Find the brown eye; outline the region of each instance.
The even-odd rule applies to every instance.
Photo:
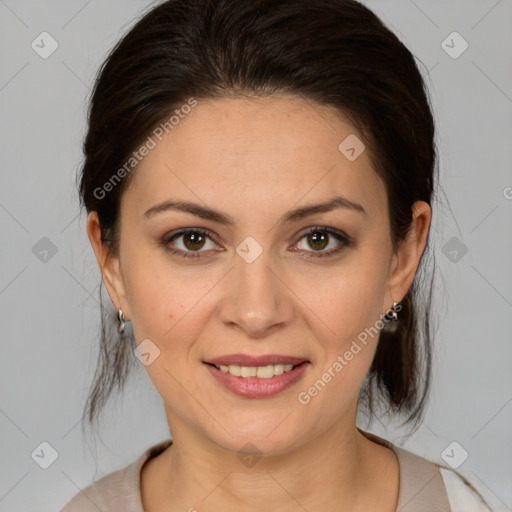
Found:
[[[203,247],[205,242],[205,238],[202,234],[194,232],[190,232],[183,235],[183,243],[186,248],[190,250],[197,250]]]
[[[196,229],[187,229],[167,236],[162,239],[161,244],[167,250],[173,254],[176,254],[183,257],[198,258],[206,255],[202,254],[210,251],[207,249],[216,249],[217,245],[213,241],[209,232]],[[208,247],[208,242],[210,243],[210,247]]]
[[[296,247],[308,257],[316,257],[333,256],[338,253],[344,248],[350,246],[352,243],[348,236],[341,232],[328,228],[316,227],[311,229],[302,235],[300,240]],[[305,240],[305,244],[301,246],[302,240]],[[328,250],[323,250],[329,247],[331,248]]]
[[[325,248],[328,244],[328,240],[329,236],[321,232],[316,231],[307,235],[307,240],[311,247],[317,250],[321,250]]]

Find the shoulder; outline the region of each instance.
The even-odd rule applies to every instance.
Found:
[[[484,499],[472,484],[463,476],[454,470],[445,466],[438,466],[444,483],[453,512],[492,512],[492,510],[485,501]]]
[[[396,445],[385,439],[368,432],[358,429],[361,433],[370,439],[393,450],[398,458],[400,471],[400,481],[399,498],[397,510],[414,512],[428,510],[459,512],[493,512],[474,486],[463,476],[451,468],[439,464]]]
[[[440,502],[448,501],[450,512],[493,512],[478,491],[464,476],[449,467],[439,464],[399,447],[394,446],[395,452],[399,455],[401,468],[405,473],[401,481],[407,489],[410,485],[415,493],[419,487],[428,494],[439,496]]]
[[[137,501],[138,493],[136,476],[139,468],[144,458],[145,454],[125,467],[121,469],[108,474],[97,480],[90,485],[76,493],[72,498],[64,507],[60,512],[98,512],[98,510],[116,510],[130,512],[142,512],[142,507],[137,508]]]
[[[404,473],[401,479],[401,483],[406,489],[412,488],[412,493],[419,492],[415,489],[420,489],[426,493],[439,498],[439,503],[448,503],[450,512],[493,512],[479,492],[463,475],[448,467],[434,462],[397,446],[392,446],[399,457],[401,469]]]
[[[105,510],[111,512],[143,512],[140,488],[140,474],[142,466],[146,461],[167,448],[172,441],[166,440],[150,447],[135,460],[123,468],[108,474],[97,480],[74,495],[64,506],[60,512],[96,512]]]

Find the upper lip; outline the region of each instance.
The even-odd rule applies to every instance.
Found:
[[[249,367],[266,366],[280,364],[287,364],[296,365],[308,360],[303,357],[299,357],[276,354],[268,354],[256,356],[253,356],[245,354],[229,354],[203,361],[206,363],[210,363],[218,366],[221,365],[236,365]]]

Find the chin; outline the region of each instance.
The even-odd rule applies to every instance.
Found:
[[[272,417],[272,421],[263,421],[253,422],[254,415],[245,422],[224,423],[223,425],[227,432],[222,429],[217,431],[217,435],[209,436],[214,443],[225,449],[236,453],[242,455],[241,452],[248,452],[268,456],[272,456],[281,455],[289,452],[301,444],[304,433],[303,429],[298,429],[292,432],[289,427],[283,419],[286,415],[277,417]],[[296,428],[296,422],[293,422],[293,427]],[[232,434],[232,438],[228,433]]]

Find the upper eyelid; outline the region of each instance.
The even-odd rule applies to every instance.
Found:
[[[164,236],[163,239],[169,242],[174,239],[189,233],[196,233],[207,236],[214,242],[216,237],[209,229],[199,228],[185,228],[176,231],[176,232]]]

